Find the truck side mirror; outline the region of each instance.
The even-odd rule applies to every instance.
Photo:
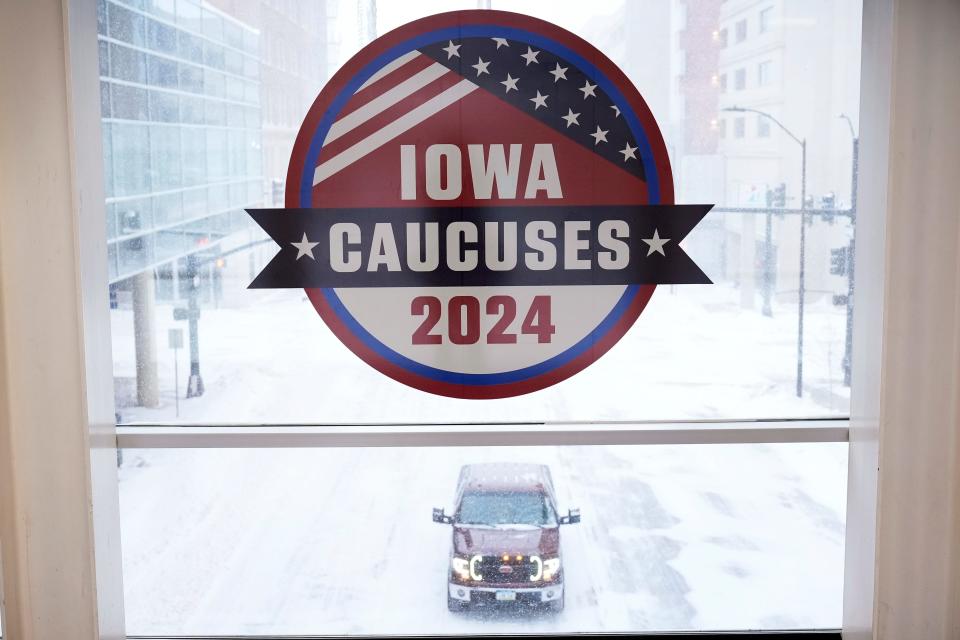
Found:
[[[452,518],[444,513],[444,508],[433,508],[432,512],[432,516],[433,522],[444,524],[452,524]]]
[[[574,509],[568,509],[568,516],[561,516],[559,520],[559,524],[573,524],[581,522],[581,517],[579,508]]]

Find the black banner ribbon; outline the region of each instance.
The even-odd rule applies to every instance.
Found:
[[[280,247],[280,251],[251,284],[249,288],[410,287],[662,284],[710,284],[710,280],[679,245],[713,205],[549,206],[528,207],[495,206],[481,207],[331,208],[251,209],[247,211]]]

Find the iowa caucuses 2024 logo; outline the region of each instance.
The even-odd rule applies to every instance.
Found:
[[[290,160],[285,208],[248,211],[281,248],[250,286],[254,288],[304,288],[316,310],[341,341],[366,362],[388,376],[419,390],[459,398],[503,398],[543,389],[581,371],[611,348],[642,312],[657,284],[709,283],[708,279],[681,249],[680,242],[709,210],[710,205],[674,205],[670,165],[657,124],[637,91],[608,59],[582,39],[549,23],[516,14],[493,11],[465,11],[438,15],[410,23],[376,40],[351,59],[321,92],[303,122]]]

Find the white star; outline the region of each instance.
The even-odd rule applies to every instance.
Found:
[[[495,37],[491,39],[496,43],[498,49],[502,46],[510,47],[506,39],[498,37]]]
[[[568,114],[561,118],[567,122],[567,128],[573,124],[579,125],[578,118],[581,113],[575,113],[571,111],[573,110],[568,108]]]
[[[506,93],[509,93],[510,90],[517,90],[517,84],[518,78],[514,78],[508,73],[505,81],[499,82],[506,87]]]
[[[619,152],[624,155],[624,163],[629,159],[636,159],[635,151],[637,150],[637,147],[631,147],[627,141],[625,148]]]
[[[565,72],[569,69],[566,67],[562,67],[556,62],[556,68],[548,73],[554,75],[555,83],[559,81],[559,79],[566,79]]]
[[[608,130],[601,130],[598,124],[596,132],[589,135],[595,138],[595,146],[601,142],[607,142],[606,134],[610,131]]]
[[[305,256],[315,260],[313,253],[313,250],[320,242],[310,242],[307,237],[306,233],[304,231],[301,242],[290,242],[297,249],[298,253],[296,259],[297,260]]]
[[[587,79],[583,88],[578,89],[583,92],[584,96],[583,95],[584,99],[589,96],[596,97],[594,91],[597,85],[591,85]]]
[[[448,45],[448,47],[441,49],[446,52],[448,57],[448,60],[455,56],[459,58],[459,48],[463,45],[454,45],[451,39]]]
[[[615,117],[619,117],[621,113],[620,108],[616,105],[611,105],[611,107],[614,111],[615,113]]]
[[[478,58],[478,63],[471,67],[477,70],[477,77],[485,73],[489,75],[488,67],[491,62],[483,62],[482,58]]]
[[[520,56],[526,60],[526,66],[532,63],[538,63],[537,57],[540,51],[533,51],[528,45],[528,49],[526,53]]]
[[[658,230],[655,229],[652,238],[646,239],[641,238],[641,240],[649,245],[647,256],[648,257],[655,252],[665,256],[663,248],[665,244],[670,241],[670,239],[660,238],[658,234]]]
[[[541,95],[538,89],[536,97],[530,99],[531,102],[534,102],[535,106],[535,110],[539,109],[542,106],[547,108],[546,101],[549,95]]]

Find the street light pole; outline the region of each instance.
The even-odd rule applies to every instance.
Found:
[[[805,283],[805,255],[806,235],[805,231],[806,213],[806,140],[798,138],[778,120],[768,113],[758,109],[736,106],[723,108],[722,111],[735,112],[748,112],[755,113],[770,120],[775,124],[801,147],[802,157],[801,178],[800,251],[800,259],[798,293],[798,328],[797,351],[798,355],[796,389],[797,396],[802,398],[803,352],[804,313]],[[771,266],[768,260],[772,254],[770,220],[768,212],[766,262],[765,268],[769,271]],[[767,315],[767,304],[765,303],[763,314]]]
[[[797,378],[796,385],[796,397],[802,397],[804,320],[805,286],[806,204],[806,142],[804,138],[801,142],[802,157],[801,180],[801,198],[799,264],[798,302]]]

